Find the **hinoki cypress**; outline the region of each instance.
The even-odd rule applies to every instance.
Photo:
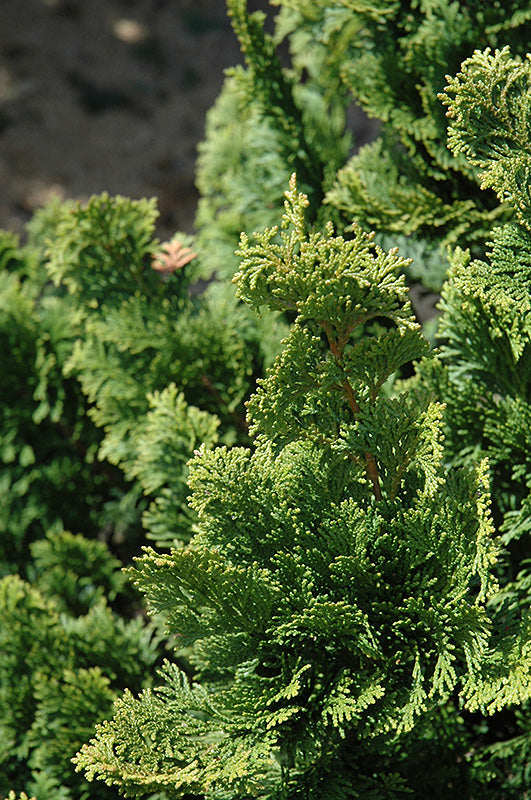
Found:
[[[244,798],[361,798],[389,787],[389,797],[407,787],[398,770],[374,772],[371,766],[422,717],[465,687],[473,693],[489,650],[491,627],[485,604],[498,585],[492,572],[497,556],[490,516],[486,466],[449,473],[443,463],[441,406],[421,390],[395,395],[390,390],[391,377],[405,365],[424,357],[429,349],[411,312],[403,272],[404,260],[396,251],[384,252],[360,229],[347,241],[329,226],[322,232],[308,230],[305,219],[306,196],[297,192],[294,177],[286,197],[282,228],[241,240],[237,292],[250,305],[290,311],[295,318],[284,348],[248,405],[255,441],[254,449],[224,448],[200,451],[190,464],[193,508],[198,512],[199,531],[187,547],[163,555],[148,549],[131,574],[153,610],[165,614],[168,629],[186,649],[195,671],[193,682],[172,662],[163,666],[160,687],[118,701],[114,718],[98,727],[97,736],[77,755],[77,766],[109,783],[142,793],[164,788],[173,797]]]
[[[428,287],[439,290],[448,268],[446,248],[457,244],[474,249],[479,256],[491,228],[507,219],[509,209],[491,193],[479,191],[476,167],[460,154],[452,155],[447,148],[447,118],[437,95],[444,90],[447,74],[456,75],[461,63],[477,48],[510,46],[514,56],[524,57],[531,49],[531,12],[527,0],[485,3],[481,0],[438,0],[416,3],[391,0],[272,0],[275,13],[265,26],[263,12],[249,13],[247,0],[228,0],[228,7],[246,64],[228,72],[222,93],[208,116],[205,142],[200,145],[197,174],[201,197],[197,219],[199,238],[211,266],[224,275],[232,275],[236,266],[234,253],[240,231],[260,230],[278,222],[281,198],[290,173],[296,170],[300,188],[309,195],[309,220],[322,224],[331,219],[342,234],[354,220],[377,233],[377,240],[386,247],[398,246],[414,260],[408,274]],[[352,130],[351,105],[358,104],[372,120],[373,141],[367,142]]]

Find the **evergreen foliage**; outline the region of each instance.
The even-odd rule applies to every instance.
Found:
[[[445,245],[463,244],[480,252],[485,235],[508,214],[492,194],[478,191],[476,167],[463,156],[452,157],[446,146],[447,122],[438,95],[445,87],[445,75],[457,73],[461,62],[478,47],[510,45],[513,53],[523,55],[531,49],[531,11],[523,0],[486,4],[480,0],[423,2],[335,0],[273,0],[278,9],[273,36],[263,32],[259,13],[246,15],[244,0],[230,0],[228,4],[246,60],[246,67],[228,73],[224,90],[209,117],[205,141],[200,150],[197,181],[201,196],[197,220],[201,240],[220,274],[228,274],[237,267],[229,252],[235,248],[239,230],[258,230],[279,222],[276,212],[288,172],[296,170],[300,186],[309,195],[311,219],[331,220],[344,232],[354,219],[388,247],[399,245],[416,256],[409,273],[431,288],[439,288],[447,269]],[[347,111],[353,100],[382,125],[377,140],[352,154]],[[290,68],[279,66],[279,55],[288,45],[291,59]]]
[[[245,391],[252,364],[240,335],[225,323],[227,309],[212,302],[209,308],[197,308],[188,294],[188,280],[182,269],[170,261],[190,244],[175,241],[166,247],[167,274],[162,274],[156,263],[157,245],[153,238],[155,211],[153,202],[103,197],[90,200],[87,207],[65,216],[49,249],[48,272],[58,286],[65,286],[74,300],[78,326],[83,326],[83,336],[75,340],[64,371],[76,377],[91,405],[90,416],[105,434],[99,448],[98,457],[122,468],[128,479],[143,471],[135,466],[137,454],[145,442],[149,396],[155,392],[164,394],[150,399],[154,407],[165,403],[166,415],[178,414],[174,428],[185,423],[187,431],[183,442],[182,433],[174,443],[176,455],[183,449],[181,473],[174,476],[172,488],[179,489],[184,502],[182,469],[199,436],[214,440],[218,419],[207,420],[206,412],[216,411],[230,428],[234,426],[233,414]],[[181,391],[186,387],[187,396],[172,402],[170,385],[176,381]],[[152,421],[148,427],[155,437],[168,435],[167,424],[154,431]],[[202,414],[192,407],[196,401],[205,408]],[[133,485],[133,503],[137,500],[139,487]],[[161,492],[165,487],[164,481],[158,481]]]
[[[531,64],[513,60],[508,48],[494,52],[478,52],[463,64],[462,72],[450,81],[445,98],[451,122],[449,142],[453,149],[464,153],[481,171],[483,185],[495,187],[500,199],[514,206],[513,221],[494,231],[486,260],[472,260],[467,252],[457,250],[448,282],[444,287],[439,335],[442,344],[440,361],[434,371],[434,380],[444,383],[444,395],[448,405],[449,451],[454,459],[462,461],[485,454],[489,456],[498,515],[503,530],[510,534],[504,541],[525,537],[529,530],[526,508],[529,485],[528,440],[529,355],[531,351],[529,272],[531,248],[530,230],[527,218],[528,189],[525,177],[529,161],[528,134],[523,121],[531,105]],[[479,132],[473,141],[469,132],[472,127]]]
[[[148,499],[155,505],[145,518],[158,542],[189,536],[190,514],[185,504],[186,462],[195,447],[204,442],[245,440],[247,436],[242,402],[264,359],[270,358],[268,340],[227,290],[215,286],[201,299],[190,294],[186,262],[196,258],[188,240],[180,236],[162,248],[154,238],[155,203],[103,196],[92,199],[86,207],[55,206],[40,213],[32,223],[28,245],[20,249],[12,236],[3,237],[0,316],[3,368],[2,397],[1,486],[2,571],[13,571],[26,561],[28,544],[52,530],[70,529],[91,536],[103,534],[118,545],[127,532],[129,543],[122,552],[129,558],[145,534],[140,521]],[[157,508],[170,493],[172,497],[173,518],[162,524]]]
[[[163,556],[148,548],[132,575],[154,611],[165,614],[168,628],[191,653],[195,683],[169,661],[161,670],[162,685],[135,698],[128,692],[117,704],[114,718],[98,727],[97,736],[75,757],[80,768],[128,791],[143,792],[164,788],[171,797],[243,798],[400,797],[407,788],[407,772],[391,752],[425,713],[435,717],[455,691],[473,709],[489,700],[496,707],[529,693],[520,671],[529,669],[528,632],[511,630],[510,640],[517,653],[505,665],[490,642],[500,637],[484,605],[498,587],[492,570],[498,556],[490,517],[487,466],[450,473],[443,466],[441,407],[421,390],[392,397],[388,380],[400,367],[424,356],[428,348],[413,317],[398,252],[384,252],[360,229],[347,241],[328,225],[324,232],[308,230],[304,212],[308,202],[291,181],[280,232],[272,228],[250,239],[242,234],[238,294],[255,307],[290,310],[297,315],[283,350],[248,405],[256,447],[202,449],[191,464],[192,505],[199,515],[199,531],[188,546]]]
[[[531,337],[530,317],[531,303],[531,244],[529,220],[529,143],[528,120],[531,107],[531,64],[514,58],[507,47],[499,51],[478,51],[463,64],[460,74],[450,80],[444,98],[450,120],[449,141],[452,151],[463,154],[480,172],[483,186],[494,188],[500,200],[513,208],[513,217],[506,225],[494,231],[485,260],[473,260],[469,252],[457,251],[443,292],[442,311],[438,334],[441,346],[441,360],[428,366],[430,383],[447,404],[447,458],[463,465],[488,455],[493,493],[493,512],[507,550],[503,565],[503,587],[491,603],[499,616],[508,619],[521,617],[526,625],[531,581],[530,515],[531,466],[529,462],[531,410],[529,404]],[[510,695],[504,699],[513,707],[510,714],[493,726],[487,737],[491,744],[480,757],[494,774],[503,775],[501,782],[503,796],[520,797],[529,788],[530,714],[528,702],[521,706],[522,697]],[[503,654],[522,672],[522,684],[529,685],[525,653],[517,649]],[[490,703],[497,684],[496,670],[491,677]]]
[[[62,531],[34,543],[31,584],[15,574],[0,579],[0,791],[4,797],[10,789],[25,790],[42,799],[59,797],[63,800],[89,795],[86,781],[73,773],[70,760],[97,722],[108,715],[117,696],[127,686],[139,688],[150,684],[152,667],[161,652],[159,632],[153,623],[146,625],[141,618],[127,621],[111,609],[106,598],[112,600],[123,594],[124,578],[118,561],[112,558],[104,544]],[[103,796],[116,796],[104,791]]]
[[[530,449],[531,224],[530,203],[531,11],[521,0],[491,4],[445,0],[281,0],[271,35],[263,13],[248,14],[246,0],[227,0],[247,65],[231,70],[209,119],[198,162],[198,237],[178,235],[162,245],[155,237],[156,203],[102,195],[84,205],[54,202],[34,216],[24,246],[9,232],[0,232],[0,794],[13,800],[81,800],[143,794],[166,800],[421,800],[523,800],[531,792]],[[414,276],[437,288],[447,271],[444,247],[456,245],[442,296],[437,351],[423,338],[406,285]],[[378,139],[354,154],[346,120],[352,99],[382,123]],[[149,623],[132,583],[142,592],[155,619]],[[154,542],[124,573],[146,537]],[[216,280],[235,273],[236,289]]]
[[[33,218],[24,247],[10,233],[0,235],[0,336],[1,340],[0,419],[0,575],[4,576],[0,636],[3,643],[0,670],[0,787],[4,795],[10,788],[34,792],[40,800],[86,798],[86,781],[74,775],[70,760],[97,721],[107,716],[118,691],[150,684],[153,663],[164,650],[139,611],[136,594],[124,589],[116,555],[128,562],[148,535],[162,546],[191,536],[195,514],[186,505],[187,462],[195,447],[248,440],[242,402],[264,360],[272,358],[271,337],[236,300],[232,288],[212,287],[201,297],[190,289],[196,255],[190,238],[179,236],[162,246],[154,237],[155,201],[135,201],[103,194],[82,205],[53,203]]]
[[[1,573],[15,569],[24,561],[28,540],[43,536],[47,530],[61,528],[62,524],[84,532],[94,531],[96,510],[91,502],[102,490],[105,479],[93,465],[97,441],[86,420],[86,405],[73,380],[65,380],[61,373],[67,322],[58,312],[56,299],[49,295],[42,280],[33,280],[35,261],[27,251],[21,251],[14,239],[2,238],[1,244],[6,245],[2,258],[0,316],[1,401],[0,406],[2,436],[0,446],[2,469],[0,476],[2,500],[0,506]],[[80,502],[87,484],[91,490],[91,498]]]
[[[300,185],[308,194],[314,216],[319,211],[324,193],[347,157],[351,138],[345,127],[345,94],[344,90],[324,92],[312,75],[305,83],[295,72],[283,68],[278,52],[276,39],[265,31],[263,25],[265,16],[263,12],[247,13],[247,0],[228,0],[228,8],[247,66],[228,70],[223,90],[207,119],[206,140],[200,145],[197,169],[197,184],[201,195],[196,222],[199,229],[198,242],[209,258],[209,266],[225,277],[232,277],[237,264],[234,254],[240,231],[260,230],[278,221],[278,212],[290,174],[296,171]]]

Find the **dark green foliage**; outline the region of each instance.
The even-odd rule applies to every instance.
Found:
[[[282,67],[273,38],[264,32],[263,25],[265,15],[261,12],[248,14],[246,0],[229,0],[228,7],[232,22],[248,67],[248,79],[252,88],[254,100],[263,115],[270,119],[273,127],[282,137],[285,150],[284,157],[288,164],[296,166],[302,182],[316,189],[322,183],[325,169],[325,162],[322,156],[323,144],[315,134],[311,136],[305,124],[303,108],[296,103],[293,82],[288,74]],[[323,198],[317,194],[314,199],[317,206]]]
[[[190,288],[196,257],[190,237],[176,237],[164,246],[154,239],[155,203],[101,195],[84,206],[54,203],[37,215],[29,227],[28,243],[22,248],[10,234],[0,236],[0,342],[1,346],[0,413],[0,570],[3,577],[3,609],[0,615],[0,792],[11,789],[34,791],[40,800],[86,798],[85,780],[74,774],[70,760],[98,721],[109,715],[113,700],[127,686],[136,691],[151,682],[151,667],[163,651],[152,625],[146,625],[136,592],[125,587],[116,554],[128,561],[148,535],[162,545],[191,538],[195,513],[186,506],[188,461],[196,447],[249,440],[242,403],[264,361],[272,358],[271,334],[237,303],[231,288],[212,287],[200,298]]]
[[[105,494],[110,475],[95,464],[99,436],[86,417],[86,404],[74,380],[63,378],[62,371],[71,335],[67,317],[60,312],[59,300],[45,289],[45,280],[31,280],[36,264],[29,252],[17,249],[5,263],[5,268],[0,274],[0,354],[2,379],[0,383],[0,420],[2,435],[0,442],[0,488],[1,570],[4,574],[22,563],[27,556],[27,543],[42,536],[50,529],[61,529],[63,525],[88,533],[96,531],[98,498]]]
[[[502,590],[492,599],[492,611],[508,625],[520,618],[526,626],[529,605],[531,508],[528,488],[531,484],[530,441],[531,273],[531,247],[527,172],[529,163],[527,121],[530,107],[531,77],[529,63],[513,59],[509,50],[478,52],[463,64],[461,72],[449,82],[444,98],[451,122],[449,141],[453,150],[463,154],[481,171],[482,185],[494,188],[500,200],[514,207],[513,220],[493,232],[485,260],[472,260],[468,252],[457,251],[443,292],[442,311],[438,334],[441,346],[441,359],[427,367],[432,386],[446,402],[447,458],[462,465],[488,455],[493,493],[493,513],[507,550],[500,573],[503,577]],[[484,735],[489,745],[476,754],[484,774],[492,774],[502,797],[521,797],[529,787],[529,709],[527,703],[502,719],[495,717]],[[506,643],[500,646],[505,662],[512,661],[514,670],[523,670],[522,678],[529,685],[526,654]],[[503,697],[503,691],[494,704],[501,709],[504,700],[517,707],[527,695]],[[485,702],[490,704],[498,691],[495,667]]]
[[[477,191],[475,167],[462,157],[452,157],[447,148],[445,113],[438,97],[446,82],[446,76],[457,71],[462,60],[480,45],[513,44],[515,53],[526,54],[531,38],[531,15],[526,3],[487,4],[473,0],[459,3],[448,0],[427,3],[377,2],[362,3],[345,1],[312,3],[302,1],[285,4],[293,39],[301,36],[301,27],[306,33],[306,46],[312,32],[314,41],[322,42],[326,30],[327,65],[334,65],[336,73],[369,116],[382,121],[381,132],[376,142],[361,149],[338,174],[335,184],[326,200],[348,220],[355,218],[371,229],[392,234],[395,243],[402,244],[404,236],[413,238],[424,250],[413,269],[427,285],[435,285],[444,273],[444,265],[436,265],[433,244],[480,243],[495,221],[503,217],[504,211],[490,195]],[[351,36],[345,42],[345,26],[350,26]]]
[[[110,554],[107,547],[101,542],[85,538],[66,531],[61,531],[34,542],[31,546],[32,562],[30,572],[31,581],[37,583],[41,592],[48,597],[53,597],[55,603],[64,611],[75,616],[86,612],[104,598],[110,603],[114,602],[118,594],[124,590],[126,579],[120,569],[121,563]]]
[[[197,171],[201,197],[198,239],[178,235],[162,246],[154,237],[156,203],[102,195],[83,205],[53,203],[34,218],[24,247],[10,233],[0,233],[0,491],[0,794],[34,792],[39,800],[82,800],[126,794],[190,800],[425,800],[523,800],[531,788],[530,457],[531,265],[529,179],[530,62],[531,12],[525,3],[276,0],[280,9],[270,36],[261,13],[248,15],[245,0],[229,0],[229,10],[247,65],[231,71],[209,121]],[[438,352],[433,353],[414,316],[405,275],[437,287],[447,270],[444,245],[456,245],[441,305]],[[353,97],[382,124],[377,141],[353,155],[346,120]],[[164,551],[148,548],[127,573],[157,616],[150,624],[116,556],[129,560],[148,536]],[[196,278],[234,274],[236,238],[241,229],[237,290],[211,280],[201,294]],[[161,641],[160,618],[176,649],[170,661]],[[281,219],[279,201],[292,171],[291,182]]]
[[[142,492],[157,506],[171,493],[174,513],[164,524],[148,513],[145,523],[157,529],[151,533],[159,542],[189,535],[190,516],[185,503],[186,463],[194,448],[203,442],[213,443],[220,435],[230,442],[247,437],[242,403],[261,361],[268,356],[268,338],[237,303],[232,293],[213,286],[202,299],[189,294],[191,260],[197,259],[186,238],[178,237],[163,248],[153,239],[155,203],[103,196],[92,199],[86,207],[52,206],[32,222],[30,241],[24,250],[15,249],[16,240],[6,235],[0,309],[3,367],[1,456],[4,467],[0,475],[4,501],[0,510],[4,571],[25,562],[28,543],[64,526],[91,536],[102,533],[119,545],[126,533],[130,544],[121,552],[130,556],[142,536],[141,514],[146,505]]]
[[[153,624],[147,625],[139,618],[128,622],[112,611],[104,596],[114,599],[124,586],[124,577],[104,544],[64,532],[49,536],[33,545],[33,580],[31,585],[14,574],[0,580],[0,778],[0,791],[4,796],[9,788],[27,789],[41,798],[88,796],[86,783],[73,774],[70,759],[90,733],[95,723],[108,715],[118,692],[129,686],[140,688],[150,683],[150,670],[160,652],[160,638]]]
[[[156,522],[158,542],[189,535],[189,515],[185,508],[186,460],[201,442],[213,443],[217,438],[217,426],[229,442],[246,435],[242,402],[262,357],[255,332],[230,293],[212,287],[201,299],[189,294],[190,276],[178,260],[184,255],[185,261],[196,258],[186,237],[176,238],[158,255],[160,247],[153,239],[153,204],[144,205],[121,198],[112,200],[104,196],[94,200],[76,216],[58,228],[56,243],[50,246],[49,271],[54,280],[66,285],[83,322],[83,335],[77,339],[64,370],[69,375],[75,375],[92,406],[89,415],[105,434],[97,456],[121,467],[128,479],[139,478],[140,486],[152,494],[155,503],[164,503],[163,496],[170,493],[177,516],[184,515],[184,525],[168,519],[164,528]]]
[[[446,146],[446,119],[437,95],[444,87],[447,74],[456,72],[462,60],[479,45],[514,42],[516,51],[524,54],[529,43],[531,14],[525,3],[487,4],[474,1],[461,3],[443,1],[429,3],[325,3],[326,7],[350,8],[359,28],[338,68],[344,81],[369,115],[383,120],[382,132],[378,142],[363,149],[340,174],[328,200],[351,215],[361,216],[369,226],[454,243],[465,233],[468,242],[487,231],[500,212],[488,196],[480,194],[475,187],[475,171],[465,159],[452,157]]]

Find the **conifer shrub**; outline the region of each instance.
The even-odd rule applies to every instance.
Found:
[[[103,494],[114,476],[101,470],[94,464],[99,438],[87,417],[87,405],[75,381],[63,378],[62,369],[68,347],[68,315],[60,313],[57,298],[50,293],[36,249],[30,246],[21,250],[15,237],[2,234],[0,238],[1,287],[0,296],[0,357],[1,361],[0,408],[2,434],[0,448],[2,502],[0,506],[0,570],[2,574],[22,569],[28,555],[28,544],[51,530],[60,530],[64,526],[92,535],[97,531],[97,498]]]
[[[155,664],[164,652],[160,626],[141,618],[129,619],[117,612],[119,601],[131,603],[131,590],[126,588],[120,562],[111,556],[105,544],[66,532],[50,534],[32,545],[31,575],[25,580],[14,574],[0,578],[0,794],[5,797],[10,790],[26,791],[43,800],[59,797],[65,800],[89,796],[90,790],[82,776],[74,774],[70,760],[89,735],[95,724],[110,714],[113,703],[125,688],[135,686],[137,690],[150,685]],[[104,789],[97,796],[112,798],[117,795]]]
[[[156,202],[101,195],[83,205],[52,203],[32,219],[24,246],[9,232],[0,234],[0,427],[0,572],[3,598],[0,619],[0,795],[12,790],[34,792],[40,800],[86,798],[86,781],[75,774],[70,759],[90,733],[95,722],[109,715],[119,690],[150,685],[155,661],[166,651],[160,636],[147,621],[137,592],[124,586],[116,557],[127,564],[148,537],[162,547],[191,537],[195,513],[186,505],[187,462],[195,447],[249,441],[242,401],[273,351],[271,334],[237,303],[232,287],[211,286],[200,297],[192,287],[195,252],[190,238],[178,236],[164,245],[154,238]]]
[[[528,629],[489,613],[488,602],[496,595],[498,552],[491,520],[487,464],[449,472],[443,460],[442,407],[421,387],[395,395],[389,380],[403,366],[428,355],[429,347],[412,315],[403,273],[404,258],[374,246],[373,237],[357,228],[347,241],[328,225],[323,232],[309,230],[305,218],[306,197],[291,182],[281,227],[240,240],[239,296],[256,308],[291,310],[296,318],[282,351],[248,404],[255,447],[202,450],[191,463],[192,504],[199,516],[199,530],[188,546],[163,555],[148,549],[131,573],[154,611],[165,614],[168,629],[187,649],[194,672],[193,681],[170,660],[161,668],[161,684],[136,696],[128,692],[116,705],[114,718],[98,727],[96,737],[75,757],[79,768],[127,791],[146,792],[163,788],[173,797],[243,798],[338,798],[399,797],[411,789],[407,775],[422,758],[422,738],[445,760],[460,792],[470,781],[465,754],[454,741],[450,757],[422,727],[449,716],[457,695],[470,710],[488,702],[497,708],[529,693],[522,673],[530,667]],[[440,795],[452,788],[448,775],[438,789]],[[408,755],[400,747],[417,739]]]
[[[251,306],[285,310],[296,319],[283,350],[248,404],[254,447],[201,451],[191,463],[192,505],[199,514],[199,531],[186,548],[163,556],[149,549],[132,573],[153,609],[166,615],[168,631],[178,632],[194,672],[183,673],[169,660],[162,669],[160,685],[135,697],[128,692],[75,759],[88,775],[142,794],[158,786],[174,797],[229,798],[379,798],[417,797],[522,798],[528,792],[530,657],[527,498],[526,352],[529,284],[527,266],[529,62],[514,61],[508,49],[475,54],[446,88],[451,149],[467,158],[514,216],[495,231],[486,261],[457,250],[444,292],[439,335],[441,350],[433,359],[410,312],[404,280],[405,259],[380,249],[357,227],[346,240],[329,226],[311,228],[304,217],[305,198],[290,187],[281,228],[241,239],[238,292]],[[416,377],[393,385],[392,375],[420,358]]]
[[[189,535],[190,514],[186,506],[186,461],[199,443],[246,441],[247,435],[243,402],[264,360],[271,357],[270,334],[262,330],[236,302],[232,292],[216,285],[199,298],[190,293],[191,261],[198,259],[187,238],[178,237],[163,247],[154,239],[155,203],[101,195],[82,207],[66,204],[45,209],[32,221],[28,243],[22,248],[6,233],[0,241],[2,260],[0,322],[2,370],[2,439],[0,450],[4,503],[0,512],[3,572],[18,570],[27,556],[29,543],[63,527],[90,536],[103,536],[129,559],[148,534],[160,542]],[[148,529],[142,526],[143,511]]]
[[[449,147],[479,169],[483,186],[493,188],[501,202],[509,203],[515,211],[507,224],[494,230],[484,259],[473,259],[469,251],[457,250],[443,292],[438,333],[440,357],[426,368],[429,383],[446,404],[446,455],[453,464],[469,464],[488,456],[490,483],[493,489],[492,509],[505,554],[500,566],[502,586],[491,602],[498,616],[527,619],[531,581],[530,447],[530,380],[531,330],[529,320],[531,306],[530,279],[531,230],[529,192],[530,157],[528,120],[531,103],[531,67],[529,59],[515,59],[508,47],[498,51],[478,51],[464,63],[459,74],[449,82],[444,98],[450,121]],[[493,719],[484,735],[489,744],[481,755],[491,773],[504,776],[501,793],[504,797],[523,797],[530,786],[531,720],[529,703],[519,704],[516,697],[511,709]]]

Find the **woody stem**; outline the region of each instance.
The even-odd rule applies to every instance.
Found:
[[[367,473],[372,485],[374,495],[376,500],[380,501],[382,497],[378,471],[377,465],[374,456],[371,452],[366,451],[365,454]],[[354,415],[359,414],[360,410],[351,385],[346,377],[342,383],[343,389],[349,405]]]
[[[367,474],[372,485],[373,492],[376,500],[380,501],[382,497],[378,469],[374,455],[370,452],[366,450],[365,455]],[[343,391],[352,413],[356,416],[361,412],[353,389],[347,377],[345,377],[342,382]],[[330,349],[339,366],[342,366],[343,347],[332,337],[331,332],[328,325],[324,324],[323,326],[328,338]]]

